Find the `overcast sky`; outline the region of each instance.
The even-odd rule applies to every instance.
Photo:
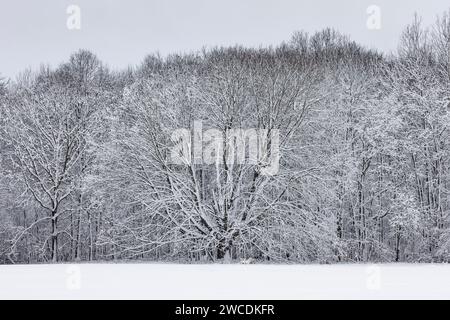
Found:
[[[97,54],[100,59],[115,69],[140,63],[146,54],[159,52],[163,55],[176,52],[196,51],[205,46],[242,44],[247,46],[274,45],[289,39],[295,30],[305,30],[311,32],[327,27],[334,27],[361,43],[387,52],[396,50],[398,37],[403,27],[411,21],[414,11],[422,15],[425,23],[432,23],[438,15],[450,8],[449,0],[260,0],[0,0],[0,74],[6,77],[13,77],[28,67],[35,69],[42,63],[57,65],[67,59],[71,53],[80,48],[88,49]],[[69,30],[66,25],[68,16],[67,7],[73,4],[78,5],[81,10],[81,30]],[[366,25],[368,17],[366,10],[371,5],[377,5],[381,10],[381,30],[369,30]]]

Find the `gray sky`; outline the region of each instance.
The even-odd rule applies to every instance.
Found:
[[[97,54],[100,59],[114,69],[139,64],[148,53],[158,52],[164,54],[197,50],[205,46],[242,44],[247,46],[274,45],[289,39],[295,30],[316,31],[328,26],[336,28],[362,44],[388,52],[396,49],[398,37],[403,27],[411,21],[414,11],[422,15],[425,23],[432,23],[437,15],[450,8],[449,0],[260,0],[0,0],[0,74],[6,77],[13,77],[28,67],[35,69],[42,63],[56,65],[66,60],[72,52],[80,48],[88,49]],[[67,17],[66,8],[72,4],[78,5],[81,10],[81,30],[69,30],[66,25]],[[381,30],[369,30],[366,25],[368,17],[366,10],[370,5],[378,5],[381,10]]]

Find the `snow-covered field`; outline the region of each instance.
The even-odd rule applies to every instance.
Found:
[[[119,299],[318,299],[372,299],[418,298],[423,299],[450,299],[450,265],[298,265],[188,265],[166,264],[81,264],[77,265],[28,265],[0,266],[0,299],[106,299],[110,298]]]

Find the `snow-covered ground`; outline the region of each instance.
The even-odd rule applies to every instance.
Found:
[[[409,265],[403,264],[389,265],[199,265],[155,264],[89,264],[63,265],[28,265],[0,266],[0,299],[106,299],[110,298],[119,299],[318,299],[372,299],[414,298],[429,299],[450,299],[450,265]]]

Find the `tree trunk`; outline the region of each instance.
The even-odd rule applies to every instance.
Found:
[[[51,243],[51,258],[53,263],[59,262],[58,261],[58,238],[57,221],[56,212],[52,212],[52,224]]]
[[[398,229],[396,237],[396,256],[395,261],[398,262],[400,261],[400,240],[401,234],[400,236],[401,227],[398,227]]]

